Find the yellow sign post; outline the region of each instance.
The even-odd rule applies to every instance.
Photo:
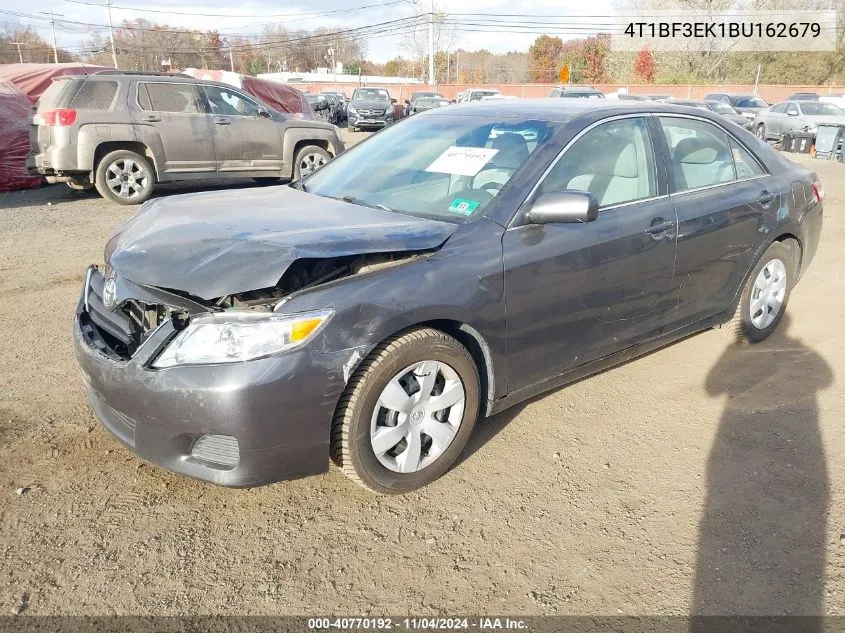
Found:
[[[559,74],[560,84],[567,84],[569,80],[570,74],[569,65],[564,65],[561,69]]]

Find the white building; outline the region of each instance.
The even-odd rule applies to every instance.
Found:
[[[364,75],[359,76],[332,72],[327,68],[319,68],[312,72],[301,73],[297,72],[262,73],[257,76],[262,79],[284,83],[305,83],[309,84],[322,83],[375,84],[424,84],[420,79],[407,77],[395,77]]]

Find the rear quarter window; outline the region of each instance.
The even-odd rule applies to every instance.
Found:
[[[64,107],[70,97],[79,87],[80,82],[71,80],[60,80],[53,81],[40,97],[37,104],[39,110]]]
[[[109,110],[111,107],[117,92],[118,84],[114,81],[85,81],[72,100],[70,106],[75,109],[80,110]]]

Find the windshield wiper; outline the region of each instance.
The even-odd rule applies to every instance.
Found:
[[[344,196],[339,200],[350,203],[371,208],[376,208],[388,211],[392,211],[394,210],[382,204],[370,204],[352,196]]]

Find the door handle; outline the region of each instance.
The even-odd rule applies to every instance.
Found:
[[[231,120],[223,118],[219,118],[214,120],[214,123],[217,125],[227,126],[231,124]]]
[[[161,121],[161,117],[157,115],[148,115],[143,118],[143,121],[148,122],[159,122]]]
[[[652,223],[645,231],[646,233],[651,234],[653,239],[658,240],[662,238],[664,234],[668,232],[675,225],[674,221],[666,221],[662,218],[655,218]]]
[[[765,206],[771,203],[775,199],[775,195],[765,190],[763,190],[757,198],[757,202],[762,205]]]

